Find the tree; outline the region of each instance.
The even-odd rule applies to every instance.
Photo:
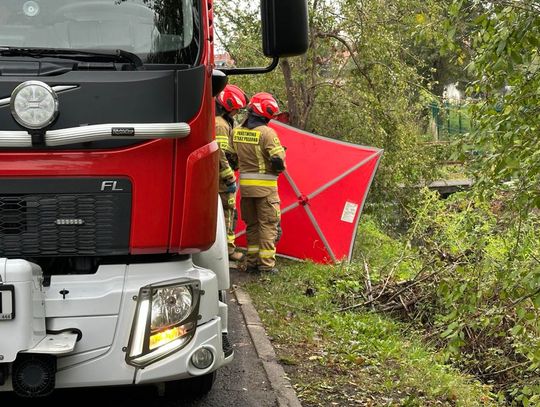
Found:
[[[476,1],[466,9],[462,1],[455,1],[457,12],[453,21],[460,19],[462,14],[473,13],[477,16],[470,26],[470,40],[474,55],[468,70],[477,78],[468,89],[471,95],[480,96],[482,100],[473,110],[475,130],[466,142],[476,150],[473,170],[481,188],[486,193],[504,191],[510,194],[512,202],[523,217],[533,208],[540,208],[540,54],[540,2],[536,0],[498,0],[487,3]]]

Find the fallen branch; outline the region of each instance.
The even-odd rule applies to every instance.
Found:
[[[368,299],[371,303],[372,309],[374,309],[373,300],[373,295],[372,286],[369,268],[368,264],[364,255],[362,255],[364,268],[366,276],[366,284]]]
[[[414,320],[413,319],[410,314],[408,308],[407,304],[404,302],[401,296],[399,296],[400,303],[402,304],[403,308],[407,314],[410,320]]]
[[[519,363],[506,368],[495,372],[491,372],[480,374],[479,377],[494,376],[498,375],[525,365],[529,363],[528,361],[524,361],[526,362]]]
[[[413,281],[411,284],[401,289],[396,293],[391,296],[387,301],[388,302],[389,302],[414,286],[419,284],[424,281],[427,280],[437,274],[437,272],[434,272],[429,274],[418,280]]]
[[[540,286],[538,289],[531,293],[523,296],[513,301],[512,302],[512,306],[514,306],[536,295],[540,293]]]

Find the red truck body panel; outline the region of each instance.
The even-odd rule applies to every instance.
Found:
[[[199,64],[206,66],[202,101],[199,111],[190,123],[191,133],[186,138],[175,140],[155,140],[128,147],[110,150],[20,151],[0,152],[0,177],[128,177],[133,187],[130,239],[130,254],[192,253],[207,249],[214,243],[216,231],[218,184],[218,147],[214,140],[214,101],[212,93],[213,50],[212,1],[208,1],[202,11],[204,31]]]

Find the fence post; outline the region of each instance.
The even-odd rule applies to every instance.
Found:
[[[450,112],[450,105],[449,101],[447,101],[445,102],[447,121],[447,138],[449,138],[450,134],[451,127]]]
[[[459,108],[458,121],[459,119],[459,135],[463,134],[462,119],[462,102],[460,101],[458,106]]]
[[[438,141],[439,139],[439,108],[436,102],[431,102],[430,105],[431,110],[430,127],[431,133],[434,139],[434,141]]]

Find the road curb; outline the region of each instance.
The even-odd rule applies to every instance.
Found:
[[[238,286],[234,286],[233,292],[239,306],[258,356],[261,360],[271,386],[276,394],[279,407],[302,407],[302,406],[283,368],[279,363],[273,347],[267,336],[263,325],[248,293]]]

